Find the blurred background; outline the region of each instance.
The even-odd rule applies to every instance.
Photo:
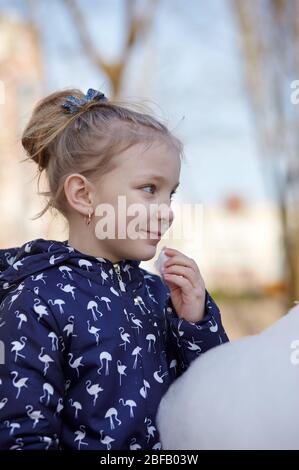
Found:
[[[209,290],[215,297],[222,311],[224,324],[231,339],[261,331],[284,314],[299,296],[299,216],[298,193],[299,164],[298,105],[292,99],[294,80],[299,79],[299,1],[293,0],[106,0],[0,0],[0,207],[1,219],[0,248],[16,246],[35,238],[67,239],[66,225],[58,214],[47,214],[35,221],[31,220],[44,206],[45,200],[37,194],[36,168],[33,164],[21,161],[24,157],[20,142],[22,131],[37,100],[55,90],[68,87],[101,89],[109,98],[115,97],[149,105],[157,116],[164,120],[185,145],[186,162],[182,166],[181,185],[173,200],[177,206],[194,205],[200,208],[200,227],[191,226],[189,239],[162,239],[158,246],[158,253],[164,245],[173,246],[197,261]],[[154,272],[152,260],[141,265]]]

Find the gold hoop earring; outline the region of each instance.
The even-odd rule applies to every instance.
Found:
[[[90,225],[91,221],[91,218],[92,214],[89,210],[88,215],[86,218],[86,225]]]

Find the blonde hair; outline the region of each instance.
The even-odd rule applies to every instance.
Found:
[[[34,218],[39,218],[50,208],[55,208],[66,217],[67,207],[63,188],[66,177],[73,173],[79,173],[88,178],[93,178],[104,174],[112,169],[114,164],[114,156],[138,143],[151,143],[159,139],[174,146],[183,159],[183,146],[180,140],[172,134],[164,124],[152,115],[132,109],[127,105],[123,106],[121,102],[87,100],[76,112],[70,114],[62,106],[69,95],[81,99],[85,97],[80,89],[67,89],[50,94],[40,101],[34,109],[30,120],[23,133],[22,144],[28,156],[25,160],[32,160],[38,164],[38,193],[48,197],[48,202],[44,209]],[[40,176],[44,170],[50,191],[43,192],[39,191]]]

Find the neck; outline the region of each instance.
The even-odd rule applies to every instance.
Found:
[[[119,262],[120,258],[114,255],[107,248],[104,243],[107,240],[100,240],[96,238],[93,224],[87,225],[80,222],[80,229],[76,226],[70,224],[69,229],[68,244],[77,250],[84,254],[96,257],[104,258],[109,260],[113,263]]]

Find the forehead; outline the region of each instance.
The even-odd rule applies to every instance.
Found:
[[[126,171],[133,178],[151,177],[161,181],[167,181],[167,179],[178,179],[180,174],[181,162],[179,151],[173,145],[157,142],[159,143],[152,143],[151,145],[137,144],[125,151],[119,158],[120,165],[119,166],[120,171]]]

